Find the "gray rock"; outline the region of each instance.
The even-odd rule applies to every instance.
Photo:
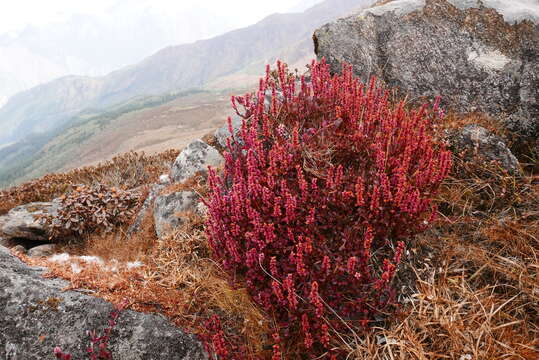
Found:
[[[139,231],[143,221],[148,214],[148,211],[151,207],[154,201],[157,196],[166,186],[159,184],[155,184],[151,186],[151,187],[147,197],[144,202],[136,217],[134,222],[130,226],[128,229],[128,234],[130,235]]]
[[[101,299],[72,291],[62,291],[68,284],[64,281],[56,279],[46,279],[42,277],[43,269],[28,267],[10,254],[6,249],[0,247],[0,315],[0,359],[19,360],[33,360],[54,359],[53,350],[55,346],[60,346],[63,351],[71,353],[74,359],[85,359],[88,342],[87,330],[96,330],[99,334],[108,324],[109,313],[113,310],[112,305]],[[174,326],[162,316],[147,314],[126,310],[120,314],[117,325],[111,336],[110,346],[114,359],[135,360],[156,360],[160,359],[193,360],[207,359],[200,343]]]
[[[214,135],[217,141],[222,148],[227,148],[227,140],[233,133],[235,141],[241,142],[240,133],[242,126],[243,118],[236,114],[231,115],[232,133],[229,131],[228,120],[221,128],[217,129]]]
[[[6,215],[0,216],[0,233],[6,238],[19,238],[40,241],[48,241],[50,233],[48,228],[38,218],[39,215],[48,214],[55,214],[58,209],[58,202],[35,202],[13,208]]]
[[[182,213],[189,211],[196,211],[199,196],[194,191],[182,191],[156,197],[154,208],[154,218],[157,237],[162,238],[172,231],[182,223]]]
[[[496,161],[506,170],[510,173],[516,174],[520,172],[519,162],[501,138],[493,134],[488,130],[478,125],[473,124],[465,127],[456,135],[450,141],[455,151],[459,153],[467,153],[472,156],[478,155],[482,158],[491,161]]]
[[[358,14],[326,24],[314,33],[315,52],[319,58],[325,57],[333,72],[340,72],[342,62],[352,63],[355,73],[365,81],[374,75],[391,87],[397,87],[410,94],[414,101],[441,95],[445,106],[460,112],[480,111],[506,119],[508,127],[526,137],[539,137],[539,3],[535,0],[517,0],[518,4],[497,0],[396,0],[383,5],[364,10]]]
[[[199,201],[196,206],[195,210],[197,214],[203,217],[207,216],[209,208],[201,201]]]
[[[27,255],[31,257],[43,257],[50,256],[54,254],[56,249],[56,245],[54,244],[43,244],[45,245],[40,245],[32,248],[28,250]]]
[[[11,252],[12,251],[16,253],[20,253],[25,254],[27,253],[27,249],[22,245],[19,244],[11,248]]]
[[[220,153],[213,147],[200,140],[196,140],[191,143],[179,154],[172,167],[171,174],[173,181],[178,182],[184,182],[197,173],[207,173],[208,166],[218,167],[224,160]]]

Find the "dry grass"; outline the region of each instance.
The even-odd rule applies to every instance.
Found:
[[[101,184],[122,189],[130,189],[147,184],[155,183],[160,175],[169,172],[170,166],[180,152],[176,150],[169,150],[162,153],[149,156],[142,153],[130,152],[113,158],[112,160],[100,163],[94,166],[87,166],[64,173],[46,175],[41,178],[4,190],[0,190],[0,215],[4,214],[12,208],[27,203],[34,202],[49,201],[64,194],[74,186],[82,184],[87,185]]]
[[[456,159],[454,174],[446,183],[440,196],[441,218],[433,228],[418,238],[411,249],[408,261],[416,286],[407,294],[400,314],[392,322],[348,343],[351,359],[539,359],[539,180],[532,175],[516,178],[498,172],[496,168],[482,164],[463,163]]]
[[[153,216],[147,216],[142,226],[143,230],[132,238],[126,238],[125,232],[109,235],[89,237],[86,242],[64,247],[64,250],[74,255],[96,255],[107,261],[104,266],[77,261],[77,267],[83,270],[74,274],[71,264],[52,262],[46,259],[31,259],[18,254],[26,263],[49,267],[48,277],[59,277],[71,281],[70,289],[84,289],[93,291],[94,295],[118,304],[124,299],[129,299],[129,308],[139,311],[158,312],[168,316],[176,325],[202,336],[205,332],[205,322],[213,315],[218,315],[222,320],[223,324],[237,338],[242,339],[253,356],[265,352],[264,345],[268,331],[268,319],[253,303],[244,288],[232,288],[225,274],[211,258],[203,228],[204,219],[195,214],[189,214],[189,220],[164,240],[157,240],[153,226]],[[140,261],[145,265],[141,268],[129,269],[126,265],[126,261]],[[106,268],[112,264],[118,271],[112,272]]]
[[[347,338],[334,334],[333,344],[349,353],[349,359],[453,359],[457,360],[502,359],[539,359],[539,178],[530,172],[519,178],[502,173],[495,165],[478,162],[464,162],[456,158],[452,176],[446,181],[439,195],[440,218],[431,229],[410,243],[406,260],[399,276],[402,291],[400,312],[365,333],[358,330],[355,338]],[[78,264],[84,270],[75,274],[69,265],[25,258],[27,262],[49,266],[50,275],[70,279],[72,288],[92,289],[95,295],[117,303],[128,297],[131,309],[163,313],[182,328],[204,335],[204,321],[215,314],[219,315],[226,329],[244,342],[252,355],[263,359],[270,358],[267,350],[272,341],[267,338],[271,319],[254,305],[245,290],[231,287],[225,274],[211,258],[204,232],[203,218],[191,213],[188,221],[172,235],[162,241],[156,239],[151,216],[147,216],[141,233],[128,238],[123,230],[111,235],[91,236],[83,244],[65,249],[71,253],[97,255],[109,261],[117,260],[121,263],[138,260],[145,264],[140,268],[118,267],[118,272],[110,272],[96,265]],[[506,136],[502,129],[477,115],[466,119],[449,116],[444,129],[478,122],[499,135]],[[197,177],[187,184],[169,186],[164,193],[191,189],[205,194],[205,184]]]
[[[358,337],[351,339],[334,336],[334,344],[347,350],[351,359],[536,359],[539,354],[539,181],[532,176],[518,179],[496,173],[494,169],[483,168],[481,172],[457,161],[455,169],[459,176],[448,179],[440,196],[441,216],[434,228],[419,237],[409,249],[408,264],[404,272],[416,282],[404,281],[412,288],[404,292],[402,308],[395,318],[367,333],[357,331]],[[129,240],[120,234],[91,239],[75,252],[124,261],[140,260],[146,265],[139,269],[122,269],[115,273],[109,273],[96,266],[86,266],[80,274],[73,274],[68,265],[48,264],[51,276],[60,276],[71,280],[73,288],[93,289],[96,295],[117,303],[124,298],[130,298],[130,307],[135,310],[160,312],[172,319],[177,325],[199,334],[204,333],[204,320],[217,313],[231,333],[243,339],[253,355],[269,358],[266,350],[269,319],[251,301],[244,289],[235,289],[230,286],[223,271],[211,260],[203,230],[203,219],[192,213],[189,221],[173,235],[162,241],[155,239],[151,215],[145,220],[143,233]]]

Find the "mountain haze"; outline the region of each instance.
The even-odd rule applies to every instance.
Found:
[[[241,22],[236,19],[220,16],[208,6],[201,4],[190,4],[180,11],[166,11],[144,0],[124,0],[113,5],[103,14],[76,14],[53,23],[27,26],[21,30],[0,35],[0,98],[8,98],[16,93],[59,77],[69,74],[88,76],[102,76],[121,67],[138,62],[167,45],[193,42],[199,39],[209,38],[239,27]],[[211,17],[213,21],[203,21]]]
[[[330,20],[372,3],[372,0],[327,0],[301,13],[281,14],[271,15],[254,25],[213,38],[189,44],[167,47],[135,65],[126,67],[102,77],[92,77],[72,76],[61,78],[15,95],[0,110],[0,127],[5,130],[0,135],[0,144],[19,140],[28,134],[44,132],[64,124],[73,116],[88,108],[97,109],[116,104],[135,97],[156,95],[209,86],[229,87],[241,79],[242,85],[255,79],[263,69],[263,65],[274,61],[279,58],[292,64],[300,64],[313,56],[313,48],[311,38],[314,29]]]

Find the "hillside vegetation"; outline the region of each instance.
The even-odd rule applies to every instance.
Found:
[[[19,256],[30,264],[48,266],[51,275],[70,279],[73,288],[91,289],[100,297],[135,310],[163,313],[176,324],[197,334],[219,359],[305,359],[305,352],[327,359],[499,359],[534,359],[539,337],[537,278],[539,251],[539,181],[531,166],[523,161],[524,173],[510,175],[495,162],[485,160],[479,152],[472,155],[456,152],[450,155],[453,166],[446,178],[448,161],[442,139],[464,125],[478,122],[502,135],[500,125],[487,116],[444,116],[434,111],[393,104],[382,93],[359,84],[347,73],[332,80],[335,86],[329,86],[326,72],[314,69],[312,84],[299,87],[307,92],[293,92],[283,71],[273,81],[269,75],[264,84],[281,86],[263,108],[247,99],[264,99],[263,95],[236,98],[259,119],[241,129],[242,142],[230,142],[224,174],[211,173],[209,184],[201,173],[188,181],[165,186],[162,195],[192,189],[205,198],[210,210],[207,216],[193,210],[180,216],[185,220],[167,236],[157,239],[152,216],[146,216],[139,233],[125,232],[129,222],[116,226],[113,232],[95,230],[82,233],[75,242],[60,242],[65,253],[100,256],[107,264],[138,260],[144,267],[111,271],[109,266],[79,262],[75,273],[72,263]],[[30,201],[54,199],[72,184],[94,185],[98,183],[127,188],[154,183],[177,153],[153,157],[124,157],[102,165],[47,177],[1,193],[5,209]],[[353,120],[352,111],[361,111],[372,124],[360,132]],[[87,190],[77,188],[61,201],[73,203]],[[403,161],[408,164],[411,175],[399,184]],[[285,231],[274,241],[260,232]],[[266,253],[252,255],[248,241]],[[394,211],[375,211],[379,208],[395,206]],[[209,144],[217,144],[212,136],[205,137]],[[351,150],[365,155],[350,158]],[[373,131],[374,136],[364,137],[363,131]],[[348,288],[351,280],[362,286]],[[396,158],[381,156],[395,151]],[[341,88],[343,96],[331,96]],[[334,233],[335,226],[341,226],[342,232]]]
[[[197,90],[193,90],[169,95],[135,99],[119,105],[110,107],[103,111],[97,110],[87,110],[56,130],[32,136],[25,140],[0,149],[0,188],[41,176],[46,173],[62,170],[68,170],[85,165],[93,164],[130,150],[154,153],[175,147],[180,147],[194,137],[199,136],[220,125],[226,111],[226,96],[218,92],[208,92]]]
[[[20,140],[24,134],[47,131],[76,116],[85,109],[102,108],[118,104],[133,98],[165,94],[197,88],[203,88],[211,84],[219,83],[226,88],[230,88],[231,79],[235,79],[233,87],[253,84],[260,74],[259,65],[275,61],[278,57],[292,64],[305,65],[306,59],[310,58],[313,48],[311,36],[315,28],[339,16],[347,14],[357,7],[369,5],[372,0],[327,0],[301,13],[283,14],[274,14],[252,26],[229,32],[223,35],[193,43],[167,47],[138,63],[118,70],[102,77],[87,77],[69,76],[46,83],[13,96],[0,110],[0,125],[4,131],[0,134],[0,143]]]

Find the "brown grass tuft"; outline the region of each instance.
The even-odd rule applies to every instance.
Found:
[[[225,327],[244,340],[252,355],[264,353],[264,346],[268,332],[268,319],[253,303],[244,288],[232,288],[225,274],[211,258],[203,228],[204,219],[195,214],[190,214],[189,219],[173,234],[162,240],[156,240],[152,216],[147,216],[143,224],[142,231],[131,238],[126,238],[124,231],[114,234],[88,237],[86,242],[77,245],[67,246],[62,249],[74,255],[94,255],[106,260],[107,265],[118,260],[117,272],[111,272],[102,266],[77,262],[82,271],[75,274],[69,263],[57,263],[44,259],[34,260],[18,254],[27,263],[49,267],[48,277],[63,277],[71,282],[70,289],[81,288],[92,290],[94,295],[117,304],[128,297],[131,310],[157,312],[167,315],[175,324],[196,334],[205,334],[204,322],[213,315],[219,315]],[[145,264],[142,268],[128,269],[124,262],[136,260]]]
[[[440,218],[431,229],[410,243],[405,263],[399,274],[400,284],[405,288],[401,296],[402,307],[395,317],[377,322],[377,326],[367,333],[358,330],[356,338],[345,338],[333,333],[332,345],[346,349],[350,359],[388,360],[401,359],[449,359],[461,360],[498,359],[521,359],[530,360],[539,358],[539,178],[531,172],[517,178],[502,172],[494,165],[455,158],[453,173],[438,195]],[[198,334],[205,334],[203,323],[214,314],[219,315],[227,331],[243,339],[252,356],[269,359],[267,334],[271,319],[253,304],[245,290],[231,287],[225,273],[212,261],[204,232],[204,219],[194,214],[173,234],[162,240],[156,239],[152,216],[148,212],[140,233],[128,238],[124,228],[111,235],[91,235],[76,247],[68,245],[64,250],[75,254],[96,255],[110,262],[117,259],[120,264],[116,273],[97,265],[78,262],[81,272],[74,273],[70,264],[55,263],[42,259],[37,260],[18,255],[30,264],[49,266],[49,276],[63,277],[71,281],[71,288],[91,289],[95,295],[116,303],[127,297],[133,310],[164,313],[177,325]],[[194,189],[204,195],[206,188],[202,178],[195,178],[186,184],[167,186],[165,193]],[[479,122],[478,118],[461,119],[449,116],[445,128]],[[481,125],[504,137],[504,132],[485,120]],[[138,260],[145,264],[139,268],[128,268],[124,262]]]
[[[75,185],[90,185],[101,184],[126,190],[143,185],[157,182],[159,176],[164,173],[168,173],[170,166],[180,152],[176,150],[169,150],[162,153],[149,156],[142,153],[131,152],[117,156],[111,160],[95,165],[72,170],[66,173],[50,174],[38,179],[4,190],[0,190],[0,215],[7,213],[13,207],[32,202],[50,201],[55,198],[60,196],[68,191]]]

